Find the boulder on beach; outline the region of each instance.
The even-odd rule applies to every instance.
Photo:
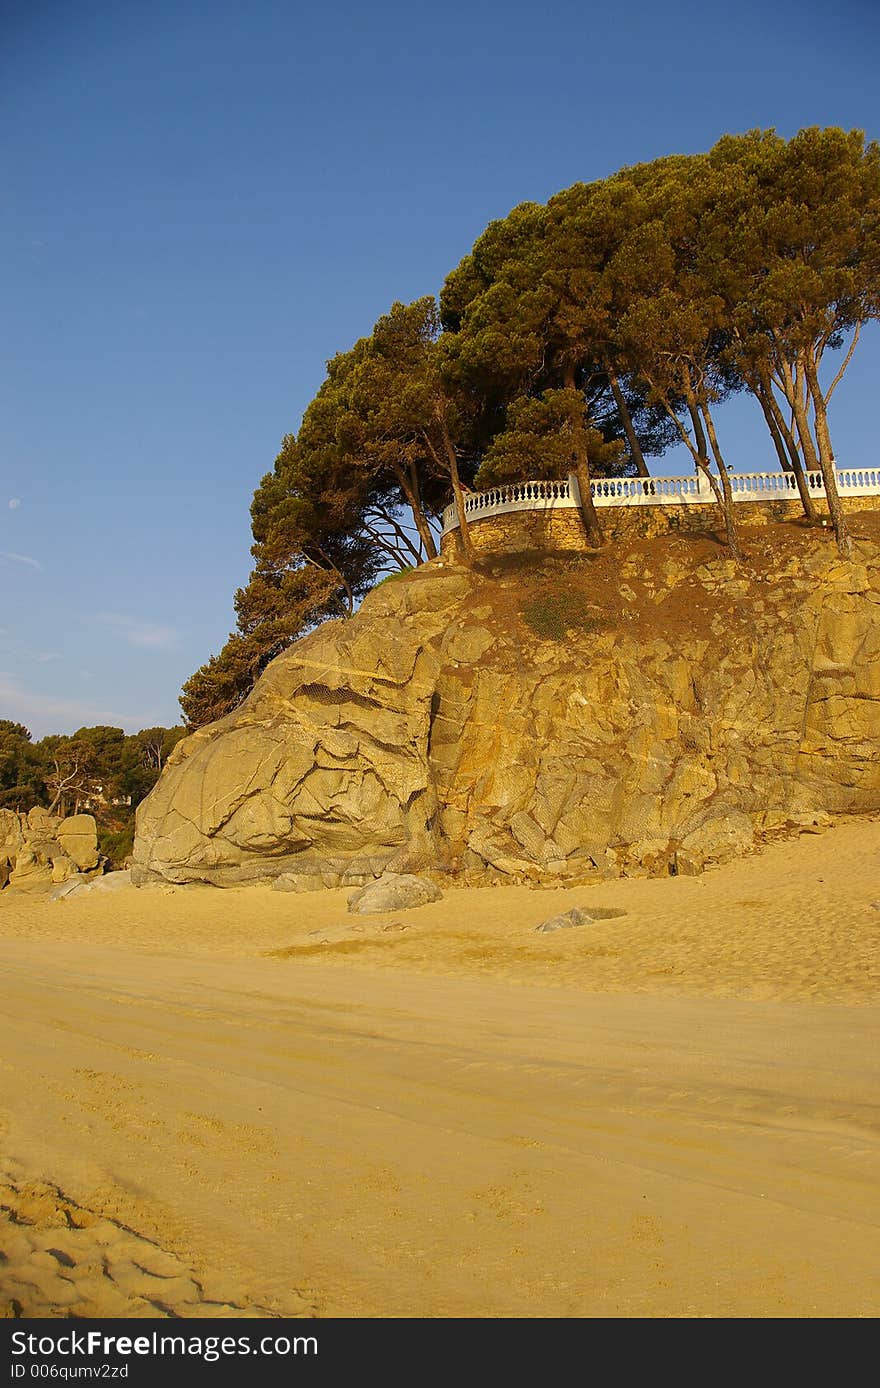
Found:
[[[386,873],[374,883],[367,884],[356,891],[348,898],[348,911],[362,915],[420,906],[442,899],[442,890],[431,881],[414,875]]]

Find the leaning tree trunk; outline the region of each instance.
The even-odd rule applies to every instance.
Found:
[[[629,446],[632,459],[636,466],[638,475],[644,477],[650,476],[632,420],[627,403],[615,372],[608,366],[607,373],[612,392]]]
[[[698,472],[706,478],[722,516],[727,543],[735,557],[741,558],[733,510],[732,494],[726,468],[719,474],[720,480],[715,477],[711,470],[706,431],[700,413],[700,408],[692,388],[689,384],[683,391],[694,432],[694,444],[689,438],[683,429],[681,435],[690,448]]]
[[[805,354],[804,365],[805,376],[815,412],[817,442],[819,446],[819,459],[830,516],[840,554],[847,558],[851,556],[852,546],[836,481],[835,463],[828,424],[825,398],[822,393],[815,364],[809,356]]]
[[[755,390],[756,397],[759,401],[777,456],[781,469],[785,473],[792,473],[792,464],[784,441],[772,412],[761,391]]]
[[[351,617],[354,612],[354,594],[351,584],[340,568],[335,564],[321,547],[315,545],[315,553],[323,562],[323,566],[304,553],[303,557],[317,568],[335,577],[340,587],[344,590],[346,597],[347,617]]]
[[[580,499],[580,511],[588,545],[595,548],[601,548],[605,542],[604,534],[593,499],[589,466],[589,458],[583,404],[573,413],[572,424],[573,458],[574,470],[577,480]],[[566,370],[564,381],[564,388],[569,391],[576,391],[574,368],[569,365]]]
[[[438,417],[445,456],[451,480],[454,499],[458,516],[461,544],[465,561],[469,565],[473,563],[475,554],[472,538],[470,534],[465,508],[465,498],[459,475],[457,458],[445,417],[441,413]]]
[[[819,519],[808,485],[804,468],[793,437],[786,424],[773,393],[771,384],[764,378],[752,389],[760,404],[783,470],[791,472],[794,477],[805,516],[813,524]]]
[[[724,518],[727,544],[736,559],[741,560],[743,555],[740,547],[734,512],[734,504],[729,474],[719,446],[711,412],[707,401],[702,401],[700,406],[713,455],[718,467],[722,496],[722,510]]]
[[[810,423],[805,402],[800,389],[799,381],[794,378],[789,363],[783,360],[782,385],[785,396],[792,410],[807,471],[818,472],[822,470],[810,427]]]
[[[415,525],[428,560],[437,558],[437,547],[421,502],[421,495],[417,476],[412,468],[407,476],[407,466],[397,461],[393,466],[395,475],[410,507]]]

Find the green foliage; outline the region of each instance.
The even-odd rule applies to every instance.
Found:
[[[49,735],[34,744],[27,727],[0,719],[0,807],[25,812],[39,805],[60,816],[82,811],[92,813],[97,821],[100,851],[116,866],[120,866],[132,849],[135,809],[155,784],[168,757],[187,730],[181,726],[172,728],[156,727],[128,736],[121,729],[103,726],[81,728],[72,735]]]
[[[98,829],[98,849],[100,854],[106,858],[113,869],[121,869],[133,850],[135,826],[134,816],[132,814],[121,823],[102,824],[99,820]]]
[[[390,564],[404,571],[437,554],[433,524],[449,489],[459,485],[458,447],[468,428],[470,403],[439,340],[439,320],[435,300],[427,296],[409,305],[397,304],[377,322],[371,336],[329,362],[325,382],[306,411],[298,437],[286,436],[274,467],[257,488],[251,510],[255,567],[246,586],[235,595],[237,629],[222,648],[185,683],[179,700],[189,727],[196,727],[226,715],[241,703],[271,659],[322,621],[351,614],[356,603]]]
[[[237,628],[224,647],[187,681],[180,700],[190,727],[235,709],[272,657],[328,617],[347,616],[389,565],[404,570],[436,554],[436,523],[444,504],[456,500],[466,559],[470,544],[462,488],[577,474],[587,536],[600,544],[602,524],[589,496],[592,476],[648,475],[648,460],[681,441],[716,492],[732,550],[737,548],[732,495],[715,411],[732,392],[751,391],[763,412],[777,459],[796,476],[807,516],[814,511],[802,473],[820,466],[838,541],[845,548],[845,527],[836,494],[828,406],[836,383],[819,383],[824,353],[856,340],[861,324],[880,315],[880,149],[857,131],[806,129],[787,142],[771,130],[724,137],[706,154],[667,156],[561,192],[542,205],[528,201],[490,224],[446,280],[437,304],[432,296],[393,305],[366,336],[328,362],[326,379],[255,493],[252,509],[254,572],[235,600]],[[30,774],[21,748],[7,764],[7,791]]]
[[[507,427],[495,437],[484,454],[480,469],[475,480],[478,487],[486,487],[510,481],[529,479],[563,479],[571,472],[575,464],[573,436],[573,422],[582,405],[578,393],[564,390],[548,390],[538,397],[522,397],[512,402],[507,411]],[[624,445],[618,440],[606,441],[598,429],[587,426],[584,432],[585,444],[593,466],[604,475],[613,474],[622,457]]]
[[[554,585],[544,583],[538,586],[522,607],[521,614],[527,625],[542,639],[562,642],[570,630],[589,633],[603,629],[603,622],[587,609],[582,595],[569,589],[561,589]]]
[[[184,683],[179,701],[189,729],[194,729],[223,717],[238,706],[249,693],[260,673],[263,653],[260,644],[233,632],[217,656],[213,656]]]
[[[0,808],[14,808],[43,803],[46,791],[46,765],[38,750],[32,743],[30,731],[22,725],[8,720],[0,720]]]

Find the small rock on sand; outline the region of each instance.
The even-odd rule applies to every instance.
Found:
[[[625,915],[624,911],[614,908],[592,907],[588,909],[581,907],[574,907],[567,912],[559,914],[546,920],[535,927],[536,933],[548,933],[561,929],[566,929],[594,923],[599,920],[619,918]]]
[[[108,873],[85,882],[72,877],[50,892],[50,901],[68,900],[86,894],[105,893],[132,886],[132,876],[129,868]]]

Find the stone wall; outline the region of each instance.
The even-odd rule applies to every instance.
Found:
[[[507,554],[533,550],[556,551],[584,551],[588,549],[579,512],[573,508],[545,511],[523,511],[484,516],[470,521],[470,533],[476,550],[481,553]],[[718,533],[722,524],[720,513],[715,505],[671,505],[606,507],[597,511],[608,541],[630,540],[674,533]],[[737,506],[736,512],[738,523],[750,525],[802,519],[803,512],[799,499],[750,502]],[[843,502],[846,513],[880,509],[880,497],[850,497]],[[461,558],[459,533],[457,529],[442,537],[441,554],[451,560]],[[816,499],[823,510],[822,498]]]

